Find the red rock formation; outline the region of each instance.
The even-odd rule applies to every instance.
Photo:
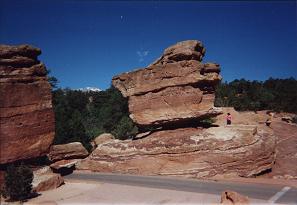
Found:
[[[271,126],[277,138],[276,154],[276,158],[275,163],[273,166],[272,171],[269,175],[274,178],[291,179],[297,179],[297,156],[296,152],[297,148],[297,125],[295,124],[289,124],[285,122],[283,122],[281,118],[277,118],[279,119],[273,119]]]
[[[221,79],[219,65],[212,63],[203,64],[200,62],[205,52],[205,50],[200,42],[192,40],[193,41],[183,41],[166,49],[161,57],[153,64],[146,68],[119,75],[114,77],[112,82],[115,87],[118,88],[125,97],[129,97],[129,111],[134,122],[141,126],[160,124],[172,123],[196,119],[206,118],[220,114],[218,110],[213,108],[214,96],[214,88]]]
[[[0,137],[0,164],[12,162],[17,160],[38,157],[46,154],[54,138],[54,115],[51,100],[51,87],[47,80],[45,66],[37,60],[37,56],[41,53],[40,49],[35,48],[27,45],[17,46],[12,46],[0,45],[0,118],[1,122]]]
[[[208,178],[221,175],[243,176],[248,177],[267,169],[271,168],[274,158],[275,138],[267,133],[257,133],[255,126],[239,126],[231,127],[218,127],[210,128],[205,130],[201,128],[183,128],[172,130],[155,131],[144,139],[132,141],[128,140],[124,141],[115,140],[98,146],[89,157],[79,163],[76,168],[104,172],[112,172],[147,175],[165,175],[184,176],[202,178]]]
[[[165,50],[163,55],[155,62],[146,68],[122,74],[113,78],[113,85],[120,90],[124,97],[128,97],[130,116],[140,127],[150,126],[155,129],[157,124],[160,129],[138,134],[133,142],[129,140],[123,141],[115,140],[99,145],[90,156],[77,164],[76,168],[104,172],[114,172],[147,175],[166,175],[185,176],[199,178],[205,178],[225,176],[240,176],[249,177],[271,168],[275,157],[275,137],[268,132],[258,131],[256,126],[228,126],[214,127],[206,129],[195,127],[195,123],[202,119],[217,115],[222,112],[214,107],[214,88],[221,78],[219,74],[220,69],[218,64],[210,63],[203,64],[200,62],[205,50],[199,41],[185,41],[172,46]]]

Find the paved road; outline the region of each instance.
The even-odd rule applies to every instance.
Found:
[[[220,195],[222,191],[228,190],[232,190],[238,192],[251,198],[265,200],[270,203],[297,204],[297,188],[290,187],[278,185],[270,185],[256,184],[223,182],[207,181],[187,179],[181,179],[177,178],[144,176],[124,175],[117,174],[95,173],[85,173],[75,172],[70,175],[64,177],[68,180],[75,179],[73,180],[96,181],[109,183],[116,184],[121,184],[126,185],[147,187],[164,189],[182,191],[200,193],[204,193]]]

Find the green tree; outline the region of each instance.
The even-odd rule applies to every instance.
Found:
[[[31,169],[24,165],[22,164],[17,166],[15,165],[9,165],[5,173],[5,177],[4,194],[12,200],[24,200],[31,196],[32,189],[33,173]]]
[[[56,89],[58,86],[59,81],[58,80],[56,77],[50,75],[51,71],[52,70],[48,69],[46,70],[46,74],[48,77],[48,81],[50,84],[52,88],[52,89]]]
[[[100,134],[105,132],[112,133],[119,139],[125,139],[132,135],[136,132],[137,127],[129,117],[128,102],[116,88],[110,87],[109,89],[99,92],[84,92],[79,90],[63,89],[57,89],[53,91],[53,103],[55,112],[56,128],[56,133],[54,143],[57,144],[61,144],[76,141],[82,142],[87,149],[90,148],[90,141]]]

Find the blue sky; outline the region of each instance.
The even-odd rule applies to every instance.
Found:
[[[251,80],[264,80],[270,77],[286,78],[291,76],[297,78],[297,34],[296,1],[154,1],[134,1],[58,0],[0,0],[0,39],[2,44],[31,44],[42,49],[42,55],[39,57],[59,80],[59,86],[63,87],[78,88],[90,86],[105,89],[109,87],[113,76],[117,74],[146,66],[159,57],[165,48],[179,41],[191,39],[201,40],[207,49],[203,62],[218,62],[221,66],[223,79],[229,81],[238,78],[245,78]]]

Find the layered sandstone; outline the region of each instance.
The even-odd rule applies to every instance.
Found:
[[[281,118],[273,118],[271,126],[272,129],[277,138],[276,154],[276,158],[275,163],[273,166],[272,171],[269,175],[274,178],[293,179],[297,179],[297,167],[296,169],[297,161],[297,152],[296,154],[297,146],[297,125],[293,124],[289,124],[285,122],[283,122]]]
[[[173,124],[194,119],[199,119],[206,118],[218,115],[220,112],[213,107],[214,97],[214,88],[221,79],[219,65],[214,63],[201,63],[205,50],[199,41],[190,40],[181,42],[166,49],[161,57],[157,61],[146,68],[122,74],[114,77],[112,82],[115,87],[120,90],[124,97],[128,97],[130,116],[139,126]]]
[[[46,154],[54,138],[54,115],[52,107],[51,88],[46,76],[47,72],[44,64],[38,61],[37,56],[41,53],[40,49],[28,45],[14,46],[0,45],[0,119],[1,123],[0,136],[0,164],[12,162],[17,160],[38,157]]]
[[[53,162],[66,159],[75,159],[84,158],[88,156],[89,154],[85,147],[79,142],[73,142],[71,143],[55,145],[51,146],[48,155],[49,160]]]
[[[94,171],[107,172],[112,172],[147,175],[163,175],[184,176],[198,178],[208,178],[223,175],[248,177],[259,173],[264,170],[271,168],[274,158],[275,142],[275,138],[269,134],[264,132],[258,132],[256,126],[231,126],[229,127],[215,127],[207,129],[197,128],[182,128],[171,130],[167,130],[157,131],[140,140],[128,141],[130,140],[122,141],[116,140],[101,145],[86,159],[81,161],[77,166],[78,169],[86,169]]]

